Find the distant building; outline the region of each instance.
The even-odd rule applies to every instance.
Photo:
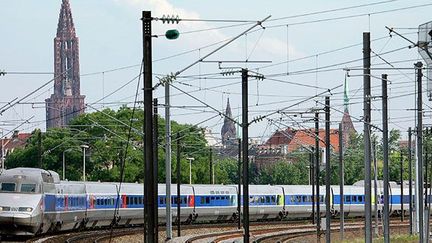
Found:
[[[342,123],[342,138],[344,150],[349,145],[350,137],[356,134],[357,133],[354,127],[351,117],[349,113],[349,105],[348,88],[346,79],[345,78],[344,89],[344,112],[341,123]]]
[[[236,131],[236,126],[232,116],[232,113],[229,100],[228,98],[225,114],[224,123],[221,130],[222,145],[226,147],[229,146],[236,144],[236,140],[237,136]]]
[[[14,132],[10,138],[6,138],[0,139],[0,168],[3,168],[3,163],[5,158],[16,149],[19,148],[23,148],[26,146],[28,138],[30,138],[31,134],[29,133],[19,133],[18,131],[14,131]]]
[[[70,5],[68,0],[62,0],[61,10],[60,11],[56,37],[54,39],[54,92],[51,97],[45,100],[46,104],[46,125],[47,129],[55,127],[62,127],[68,124],[72,118],[84,113],[84,96],[80,94],[80,82],[79,59],[79,42],[75,30]]]
[[[210,129],[206,128],[204,131],[204,137],[207,143],[207,145],[213,148],[220,147],[222,146],[220,142],[220,139],[216,138]]]
[[[258,167],[266,166],[279,161],[283,161],[292,162],[290,153],[297,151],[308,151],[313,147],[315,147],[315,129],[303,129],[297,130],[290,127],[284,130],[278,130],[267,140],[265,144],[254,147],[253,154]],[[330,143],[331,151],[335,153],[339,152],[339,133],[338,129],[330,129]],[[325,129],[319,129],[319,146],[323,151],[325,148]]]

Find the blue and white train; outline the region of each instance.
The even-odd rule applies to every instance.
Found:
[[[123,183],[120,188],[119,183],[101,182],[83,182],[61,181],[56,172],[41,169],[27,168],[16,168],[3,171],[0,177],[0,235],[36,235],[55,231],[94,228],[113,225],[136,225],[143,224],[143,210],[144,204],[143,195],[144,185],[135,183]],[[173,204],[173,217],[184,222],[203,222],[236,220],[240,214],[237,210],[238,199],[237,194],[239,188],[235,185],[182,185],[180,198],[181,204],[181,213],[178,217],[175,205],[177,201],[176,186],[172,185],[171,190],[174,194],[170,199]],[[312,216],[312,187],[305,185],[249,185],[250,196],[249,200],[251,220],[308,218]],[[344,211],[347,216],[363,216],[364,192],[362,185],[344,186]],[[165,208],[167,200],[165,193],[165,184],[158,184],[158,207],[159,223],[165,223]],[[340,211],[340,203],[339,186],[332,186],[330,198],[332,215],[338,216]],[[400,212],[400,190],[391,183],[391,213]],[[320,195],[320,212],[325,215],[325,188],[321,186]],[[377,187],[378,191],[377,199],[378,205],[378,210],[381,210],[382,187]],[[404,208],[408,209],[408,199],[406,199]]]

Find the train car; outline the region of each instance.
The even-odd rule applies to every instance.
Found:
[[[283,203],[281,199],[283,198],[283,191],[280,186],[262,185],[249,185],[249,210],[250,214],[249,216],[250,220],[254,220],[273,219],[280,217],[281,212],[283,212]]]
[[[227,185],[193,185],[194,196],[194,200],[196,220],[201,221],[224,221],[233,220],[238,217],[237,210],[237,204],[238,200],[237,195],[237,186]]]
[[[171,184],[171,200],[173,220],[175,222],[179,220],[182,222],[189,223],[196,219],[195,204],[196,199],[195,198],[194,190],[192,185],[181,185],[180,190],[180,206],[181,208],[180,217],[178,217],[177,212],[177,188],[175,184]],[[158,184],[158,209],[159,215],[158,217],[160,222],[165,222],[167,197],[166,199],[166,188],[165,184]]]
[[[344,216],[350,216],[354,217],[363,215],[364,209],[364,201],[365,203],[364,194],[364,188],[357,186],[344,186]],[[339,186],[331,186],[332,190],[334,194],[334,214],[339,216],[340,212],[341,200],[340,190]],[[371,200],[374,202],[374,199]],[[371,197],[374,198],[374,196]]]
[[[0,177],[0,235],[34,235],[47,232],[56,216],[55,209],[55,183],[59,183],[59,177],[57,173],[51,171],[28,168],[14,168],[16,169],[4,170]]]
[[[89,182],[85,182],[85,188],[88,202],[87,205],[87,212],[86,227],[89,228],[108,226],[114,223],[113,220],[117,215],[114,214],[114,209],[117,207],[121,207],[121,205],[117,205],[122,202],[118,198],[118,193],[117,195],[118,188],[116,184],[111,183]]]
[[[401,190],[400,185],[395,185],[397,186],[393,186],[389,189],[391,193],[390,196],[389,200],[390,206],[390,211],[391,215],[400,215],[404,212],[404,215],[409,215],[409,189],[404,187],[403,191]],[[413,198],[413,202],[414,204],[415,197],[414,195]]]
[[[280,186],[283,190],[284,196],[284,201],[285,209],[287,213],[286,217],[291,219],[300,218],[306,218],[312,216],[312,185],[282,185]],[[325,216],[325,211],[326,207],[325,202],[325,193],[326,195],[325,187],[320,186],[320,194],[319,198],[320,202],[320,214]],[[333,193],[331,192],[330,200],[331,204],[332,211],[333,213]]]
[[[69,230],[83,228],[85,225],[87,217],[87,200],[86,189],[85,184],[81,183],[63,181],[57,184],[56,183],[55,208],[55,217],[51,224],[50,231]]]

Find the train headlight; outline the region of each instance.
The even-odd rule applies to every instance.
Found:
[[[8,207],[0,206],[0,212],[5,211],[10,211],[10,207]]]
[[[19,207],[19,211],[22,212],[31,212],[33,209],[30,207]]]

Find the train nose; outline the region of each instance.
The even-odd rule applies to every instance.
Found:
[[[13,209],[10,211],[4,211],[0,212],[0,233],[7,235],[34,235],[37,231],[39,226],[37,222],[33,218],[30,212],[11,211],[15,209]]]

